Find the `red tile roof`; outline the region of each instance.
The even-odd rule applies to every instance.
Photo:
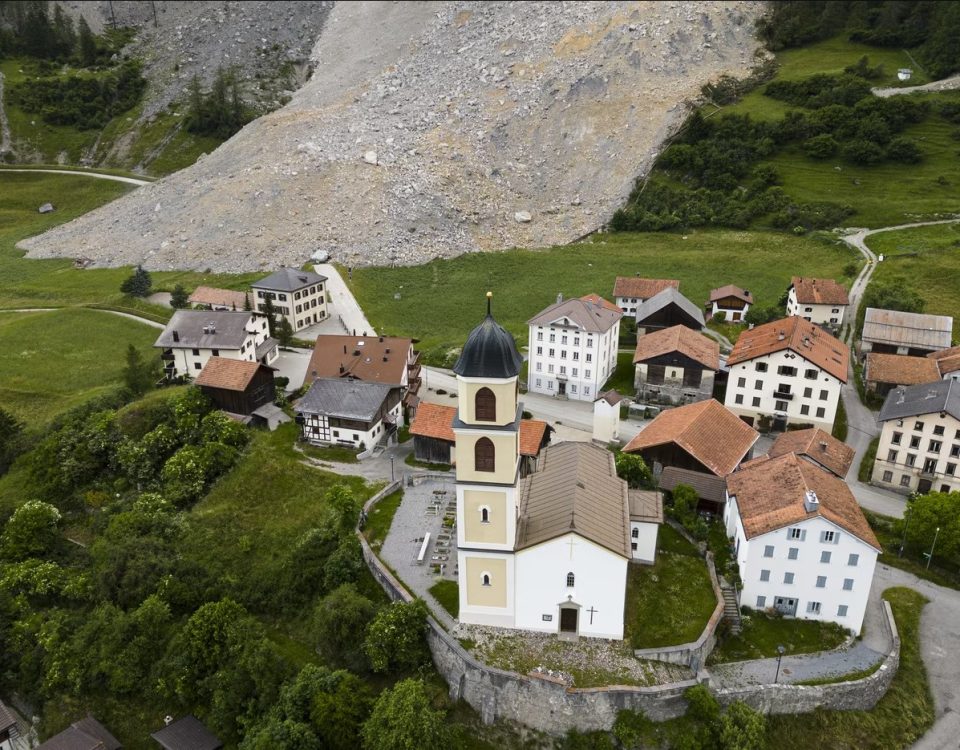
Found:
[[[624,452],[639,452],[649,448],[673,442],[718,476],[725,476],[733,471],[759,438],[760,434],[715,400],[711,399],[663,411],[623,448]]]
[[[960,370],[960,346],[950,348],[933,352],[927,355],[929,358],[936,360],[939,370],[940,376],[942,377],[955,371]]]
[[[457,412],[457,407],[421,402],[417,409],[416,415],[410,426],[411,435],[437,439],[452,443],[456,441],[452,426]],[[539,454],[543,438],[548,427],[547,423],[541,420],[523,419],[520,424],[519,437],[519,451],[521,455],[534,456]]]
[[[731,366],[784,350],[791,350],[842,382],[846,383],[849,357],[849,347],[817,326],[796,315],[759,326],[741,333],[728,358],[728,365]]]
[[[869,352],[866,357],[864,379],[869,382],[886,383],[897,385],[913,385],[937,381],[942,377],[936,360],[924,357]]]
[[[307,371],[305,384],[311,384],[315,378],[331,378],[351,376],[363,381],[395,385],[402,384],[412,340],[408,338],[341,335],[322,335],[317,338]]]
[[[622,312],[617,305],[594,293],[591,293],[580,297],[581,300],[590,302],[613,312]]]
[[[797,302],[804,304],[816,304],[849,305],[849,298],[846,288],[832,279],[822,279],[798,277],[793,277],[791,283],[795,291]]]
[[[719,369],[719,344],[684,325],[677,325],[672,327],[641,336],[638,339],[633,360],[634,364],[677,351],[707,368],[715,371]]]
[[[749,304],[753,304],[753,297],[750,292],[732,284],[730,284],[711,290],[709,299],[710,303],[730,297],[734,297],[740,299]]]
[[[221,306],[229,308],[234,308],[238,311],[243,311],[247,301],[245,292],[210,287],[206,286],[198,286],[187,300],[191,304],[201,304],[215,306]]]
[[[211,357],[195,381],[196,385],[235,391],[244,391],[262,365],[256,362],[219,357]]]
[[[846,482],[791,453],[776,458],[751,464],[727,477],[728,494],[736,497],[737,505],[746,536],[750,539],[819,515],[844,529],[879,551],[880,545]],[[819,502],[817,510],[807,512],[804,501],[807,491],[814,491]]]
[[[679,280],[653,279],[634,277],[616,277],[613,293],[613,297],[622,297],[637,298],[643,300],[649,299],[665,289],[671,287],[679,289]]]
[[[780,435],[774,442],[769,451],[769,457],[774,458],[790,453],[808,456],[841,478],[845,477],[853,462],[855,450],[818,427],[803,430],[788,431]]]
[[[523,419],[520,424],[519,437],[519,451],[521,455],[528,456],[536,456],[540,451],[543,438],[548,426],[546,422],[538,420],[528,419]]]

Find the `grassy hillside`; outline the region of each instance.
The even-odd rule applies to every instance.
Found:
[[[483,315],[486,290],[494,291],[493,307],[497,320],[517,336],[522,346],[527,339],[526,321],[555,300],[558,291],[569,297],[595,292],[610,299],[616,275],[679,279],[681,292],[697,305],[703,305],[711,289],[730,282],[751,290],[760,306],[775,304],[795,273],[841,279],[843,266],[860,257],[844,245],[777,232],[694,231],[687,235],[660,233],[601,235],[586,243],[537,251],[517,250],[499,253],[472,254],[415,267],[353,269],[352,289],[376,330],[422,339],[421,348],[436,362],[444,349],[458,347]]]

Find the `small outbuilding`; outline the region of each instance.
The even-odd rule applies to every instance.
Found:
[[[629,489],[628,496],[630,523],[630,537],[632,560],[644,563],[654,563],[656,556],[657,540],[659,528],[664,521],[662,496],[659,491],[648,491]]]
[[[712,319],[718,315],[722,315],[724,322],[742,323],[750,307],[754,302],[753,296],[749,291],[731,284],[711,290],[709,299],[705,307],[708,318]]]
[[[918,356],[925,356],[932,352],[948,349],[951,345],[953,321],[952,317],[872,308],[866,308],[860,346],[861,354],[865,356],[869,352]]]
[[[713,395],[715,376],[720,367],[719,343],[683,325],[677,325],[638,337],[633,360],[635,368],[634,385],[639,399],[646,403],[677,405],[710,399]]]
[[[169,720],[165,727],[150,735],[164,750],[219,750],[223,749],[223,743],[205,725],[192,715],[187,715],[176,721]]]
[[[275,397],[274,368],[257,362],[216,357],[210,357],[195,382],[204,394],[208,396],[219,409],[236,415],[249,416],[261,406],[274,402]]]
[[[101,723],[91,716],[74,722],[66,729],[39,745],[36,750],[122,750],[122,745]]]
[[[593,439],[605,443],[609,443],[619,440],[619,433],[621,404],[630,400],[622,395],[618,391],[611,389],[600,394],[594,402],[593,427],[592,434]]]
[[[864,380],[867,389],[885,397],[895,387],[914,385],[940,380],[940,372],[936,360],[927,356],[913,356],[881,353],[872,351],[866,354],[864,373]]]
[[[682,325],[697,331],[701,330],[705,325],[702,311],[675,288],[668,287],[638,306],[636,312],[636,325],[638,337],[656,331],[678,325]]]

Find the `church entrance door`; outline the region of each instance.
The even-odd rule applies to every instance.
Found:
[[[560,633],[571,633],[576,634],[578,631],[578,608],[561,608],[560,613]]]

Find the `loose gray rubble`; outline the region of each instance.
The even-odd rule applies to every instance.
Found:
[[[702,84],[723,74],[744,75],[755,62],[754,21],[764,6],[749,2],[355,3],[335,4],[313,51],[314,75],[285,107],[259,119],[193,166],[132,193],[96,211],[21,244],[31,257],[84,256],[103,266],[142,262],[149,269],[193,268],[220,271],[249,271],[300,264],[321,248],[346,265],[416,264],[469,252],[568,243],[601,227],[628,195],[638,175],[645,175],[664,140],[675,130]]]

